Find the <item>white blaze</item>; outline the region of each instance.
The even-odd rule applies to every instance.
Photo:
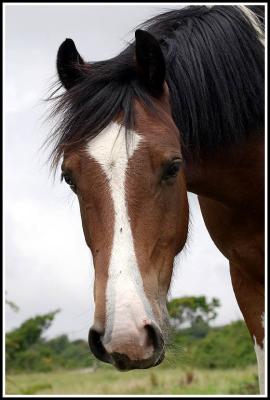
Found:
[[[153,315],[150,304],[144,292],[142,278],[138,266],[135,253],[132,233],[130,224],[130,220],[127,209],[125,188],[126,180],[126,173],[129,161],[137,149],[142,138],[135,131],[128,131],[130,142],[127,149],[126,143],[125,130],[116,123],[112,123],[93,139],[88,144],[88,152],[99,164],[107,177],[114,208],[114,232],[112,248],[108,272],[108,279],[106,291],[106,322],[104,343],[108,351],[111,338],[120,338],[124,334],[130,333],[135,335],[143,325],[143,321],[148,321],[153,320]],[[148,358],[149,354],[145,354],[145,358]]]

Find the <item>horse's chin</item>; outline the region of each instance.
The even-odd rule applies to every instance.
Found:
[[[139,361],[133,362],[135,363],[130,362],[125,364],[113,362],[111,362],[114,367],[119,371],[123,372],[124,371],[128,371],[136,369],[146,369],[153,368],[161,364],[165,357],[165,352],[163,349],[162,352],[157,356],[152,357],[151,360],[146,360],[138,362]]]

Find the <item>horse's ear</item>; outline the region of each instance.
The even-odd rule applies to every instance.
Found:
[[[151,34],[145,31],[141,30],[136,30],[135,34],[136,42],[136,61],[138,73],[140,77],[153,95],[159,95],[162,93],[166,70],[165,60],[159,43]]]
[[[66,39],[59,48],[57,55],[57,69],[60,81],[66,89],[69,89],[77,83],[83,76],[78,67],[84,64],[84,62],[82,58],[78,52],[74,43],[72,39]]]

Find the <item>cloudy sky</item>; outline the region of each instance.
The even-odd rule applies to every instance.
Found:
[[[60,183],[59,170],[54,182],[46,162],[49,153],[39,149],[50,130],[49,124],[44,122],[47,106],[43,100],[46,96],[49,85],[53,82],[56,75],[55,61],[59,45],[68,37],[74,40],[82,56],[88,61],[107,59],[119,53],[134,34],[134,27],[150,17],[173,6],[165,5],[54,5],[10,5],[5,6],[5,120],[4,145],[5,247],[5,281],[7,297],[19,305],[20,311],[16,313],[6,308],[6,330],[14,328],[27,318],[60,308],[61,312],[48,332],[49,337],[67,332],[72,339],[80,337],[86,339],[93,317],[93,268],[91,255],[85,243],[76,196],[65,185]],[[177,259],[170,297],[189,295],[205,295],[209,298],[215,296],[221,300],[222,306],[216,323],[221,324],[242,318],[232,290],[227,260],[221,255],[212,242],[202,220],[196,196],[189,195],[192,224],[188,247]]]

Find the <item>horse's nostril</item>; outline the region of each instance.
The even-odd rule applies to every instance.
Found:
[[[111,361],[110,357],[103,345],[101,338],[101,334],[94,329],[92,327],[89,332],[88,339],[89,346],[91,350],[95,357],[104,362],[108,363],[112,362]]]
[[[154,325],[153,324],[152,324],[145,325],[145,328],[148,332],[148,337],[150,341],[151,344],[153,345],[154,349],[155,352],[160,351],[163,349],[164,345],[164,341],[161,333],[158,328]]]

